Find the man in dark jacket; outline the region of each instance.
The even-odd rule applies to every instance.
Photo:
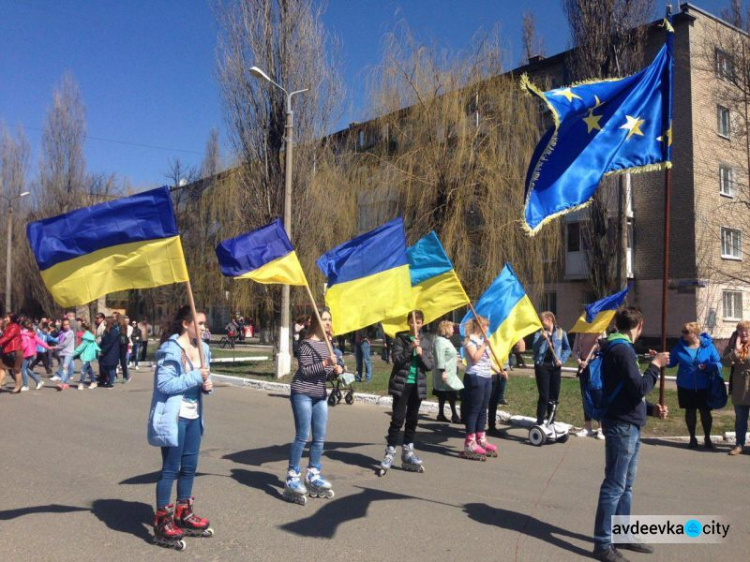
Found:
[[[393,411],[387,438],[386,456],[380,466],[387,470],[392,462],[401,429],[405,425],[403,441],[402,465],[405,470],[421,471],[422,462],[414,453],[413,441],[417,425],[419,409],[422,401],[427,396],[427,380],[426,373],[434,368],[432,353],[432,342],[421,333],[424,318],[422,311],[416,310],[409,313],[408,321],[413,331],[398,333],[394,339],[392,354],[393,367],[389,382],[389,393],[393,398]]]
[[[669,363],[669,352],[651,353],[653,359],[647,370],[641,374],[633,345],[642,333],[643,317],[640,309],[633,307],[621,307],[614,316],[617,333],[612,333],[602,345],[604,356],[602,368],[603,393],[611,401],[601,421],[605,442],[605,477],[601,486],[595,522],[594,540],[595,544],[594,555],[600,560],[608,562],[621,562],[627,560],[612,544],[612,516],[630,516],[632,494],[637,468],[641,429],[645,424],[647,415],[665,418],[667,414],[667,407],[646,402],[645,397],[653,388],[660,374],[660,369]],[[619,543],[617,547],[644,553],[653,552],[653,548],[641,542]]]

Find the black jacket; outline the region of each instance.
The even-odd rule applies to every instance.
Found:
[[[659,369],[652,364],[641,374],[637,357],[632,345],[628,343],[611,346],[611,342],[606,342],[602,348],[604,352],[604,358],[602,366],[602,378],[604,394],[610,397],[623,380],[622,387],[604,415],[604,421],[628,423],[641,427],[645,425],[647,415],[652,412],[653,406],[647,403],[645,398],[652,390],[660,374]]]
[[[393,396],[400,396],[406,384],[411,364],[412,357],[410,336],[410,332],[401,332],[394,338],[391,356],[393,367],[389,382],[389,394]],[[434,362],[432,354],[432,338],[422,333],[420,334],[422,354],[418,361],[417,375],[418,395],[420,399],[425,399],[427,395],[427,381],[426,372],[434,369]]]
[[[103,335],[100,344],[101,352],[99,362],[102,366],[110,368],[116,367],[120,361],[120,353],[119,330],[112,329]]]

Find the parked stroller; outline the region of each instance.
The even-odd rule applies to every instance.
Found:
[[[355,380],[355,376],[346,370],[346,366],[343,360],[341,351],[335,348],[335,352],[338,358],[338,364],[345,369],[339,376],[333,375],[328,379],[331,384],[331,390],[328,399],[329,406],[334,406],[344,400],[349,405],[353,404],[354,400],[354,389],[353,384]]]

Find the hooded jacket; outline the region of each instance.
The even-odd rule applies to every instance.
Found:
[[[694,360],[691,356],[687,345],[681,338],[670,354],[670,361],[668,367],[678,366],[677,387],[693,390],[709,389],[711,378],[717,373],[721,373],[721,358],[710,337],[706,332],[699,336],[701,342]],[[705,365],[705,369],[700,369],[699,365]]]
[[[408,378],[412,360],[411,337],[410,332],[401,332],[395,336],[391,355],[393,366],[389,381],[389,394],[393,396],[401,396]],[[426,372],[434,369],[434,362],[432,353],[433,343],[430,338],[420,333],[422,353],[417,362],[417,378],[418,396],[421,401],[427,397],[427,385]]]
[[[180,407],[185,392],[196,387],[202,386],[203,382],[199,368],[188,371],[189,366],[183,362],[183,349],[177,341],[178,336],[174,334],[160,346],[155,355],[157,365],[154,376],[154,386],[147,431],[148,443],[153,446],[166,447],[173,447],[178,445],[178,423]],[[204,420],[202,403],[203,393],[198,392],[198,409],[201,425],[201,435],[204,429]],[[205,343],[201,343],[206,361],[210,364],[210,353],[209,348]]]
[[[45,349],[49,349],[49,346],[35,332],[24,329],[21,332],[21,343],[24,360],[35,356],[37,352],[37,345]]]
[[[95,360],[101,350],[99,346],[96,342],[96,336],[89,331],[84,331],[82,338],[81,344],[75,349],[73,354],[74,358],[80,356],[81,361],[86,362],[90,362]]]

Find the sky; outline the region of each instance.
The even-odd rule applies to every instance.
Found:
[[[114,173],[137,189],[164,185],[172,161],[179,158],[185,166],[199,166],[211,128],[218,128],[224,160],[231,161],[232,145],[224,124],[215,64],[217,26],[208,0],[0,0],[0,121],[12,130],[22,127],[31,145],[31,175],[36,173],[43,127],[53,92],[64,72],[70,72],[78,83],[87,114],[86,162],[90,173]],[[548,56],[569,48],[569,34],[559,0],[329,0],[323,20],[327,28],[341,39],[341,69],[347,92],[339,127],[371,117],[364,112],[367,100],[364,84],[368,71],[379,63],[383,36],[403,21],[424,42],[436,42],[450,52],[467,47],[476,33],[499,24],[513,67],[520,61],[522,16],[526,10],[533,13]],[[692,3],[717,15],[729,0],[698,0]]]

